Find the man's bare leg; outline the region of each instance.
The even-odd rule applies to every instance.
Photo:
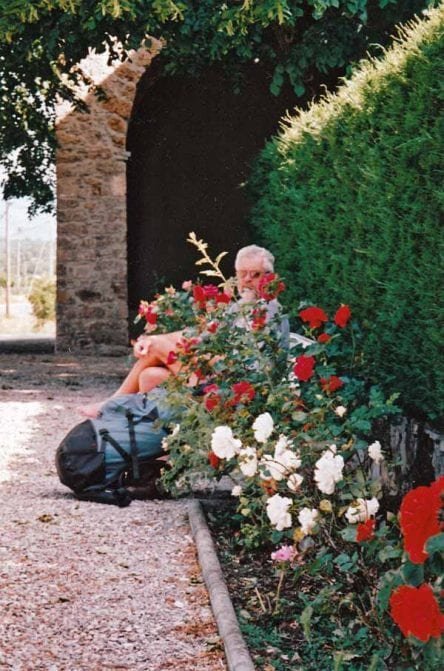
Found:
[[[169,334],[164,334],[147,337],[146,354],[139,355],[137,360],[120,386],[110,398],[133,393],[149,391],[166,380],[170,373],[177,373],[180,368],[180,363],[174,363],[168,364],[168,355],[177,349],[177,345],[182,336],[182,331]],[[100,413],[102,407],[108,399],[103,401],[79,407],[78,411],[84,416],[95,419]],[[146,373],[150,368],[154,369],[152,373]],[[141,381],[144,388],[141,388]],[[166,372],[161,372],[161,368]]]
[[[139,377],[139,391],[142,393],[146,393],[150,391],[159,385],[166,381],[166,380],[172,373],[165,367],[156,367],[152,366],[143,370]]]

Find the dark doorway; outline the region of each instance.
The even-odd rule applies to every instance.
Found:
[[[151,298],[154,292],[172,284],[178,288],[183,280],[196,278],[198,269],[194,264],[198,257],[196,251],[185,241],[191,230],[206,241],[213,256],[221,251],[229,251],[224,269],[228,275],[232,274],[234,255],[238,248],[253,241],[247,223],[249,205],[244,184],[249,175],[250,165],[269,137],[277,131],[280,117],[296,105],[296,97],[289,91],[277,98],[269,93],[269,79],[259,66],[250,66],[245,71],[245,81],[240,93],[236,94],[231,81],[219,71],[212,69],[199,78],[170,77],[154,80],[149,70],[140,81],[128,133],[128,149],[131,155],[128,164],[128,279],[130,314],[134,314],[141,298]]]

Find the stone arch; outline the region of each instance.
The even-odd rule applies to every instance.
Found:
[[[250,240],[245,225],[247,202],[241,191],[241,184],[247,176],[249,163],[263,145],[266,137],[276,130],[282,114],[296,102],[293,93],[277,98],[270,97],[268,75],[255,65],[245,66],[245,94],[236,97],[231,84],[220,69],[211,68],[198,79],[183,77],[159,78],[155,61],[150,65],[159,43],[152,52],[142,48],[124,62],[108,66],[106,55],[91,54],[80,66],[105,95],[104,100],[86,92],[83,97],[90,111],[84,113],[64,104],[57,109],[56,131],[58,144],[56,160],[57,184],[57,351],[90,351],[112,353],[126,350],[128,343],[128,323],[140,298],[150,296],[156,288],[156,276],[149,272],[141,279],[145,268],[151,268],[168,283],[196,274],[193,255],[185,242],[187,234],[192,230],[209,242],[213,251],[233,251]],[[154,225],[147,214],[146,199],[153,191],[145,178],[165,137],[172,161],[166,161],[155,175],[154,185],[175,196],[174,157],[175,145],[181,130],[179,120],[181,113],[186,119],[186,132],[196,132],[195,116],[207,121],[208,131],[197,153],[189,159],[187,170],[196,180],[182,179],[180,187],[188,199],[186,206],[176,197],[174,209],[167,209]],[[130,188],[129,233],[127,240],[127,162],[131,152],[128,174]],[[161,121],[157,125],[145,116],[154,106],[159,106]],[[137,134],[137,118],[148,125],[148,133]],[[129,279],[131,307],[128,311],[128,243],[130,265]],[[156,242],[155,255],[146,243],[151,236]],[[234,256],[230,255],[227,267],[230,273]],[[214,109],[221,112],[214,125]],[[186,152],[192,149],[192,143],[185,143]],[[135,192],[134,175],[140,180]],[[204,172],[210,168],[216,172],[213,176]],[[209,186],[205,189],[200,182],[206,180]],[[230,188],[219,187],[225,180]]]
[[[126,144],[127,128],[138,82],[154,55],[142,48],[123,63],[107,64],[107,54],[92,54],[80,64],[96,86],[100,86],[107,98],[102,99],[87,93],[82,96],[89,109],[87,113],[75,110],[68,104],[59,105],[56,114],[56,133],[58,145],[56,156],[57,202],[57,322],[56,351],[81,350],[108,353],[118,351],[128,345],[126,205]]]

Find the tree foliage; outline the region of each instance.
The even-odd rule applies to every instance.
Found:
[[[73,84],[84,77],[77,65],[91,47],[99,52],[109,48],[110,59],[126,58],[128,50],[139,47],[147,35],[163,39],[165,46],[160,57],[163,74],[184,73],[197,75],[210,64],[220,63],[236,76],[243,63],[259,61],[270,69],[270,92],[278,96],[284,81],[289,81],[298,96],[303,96],[307,86],[317,75],[342,74],[349,63],[359,58],[374,43],[386,44],[395,23],[406,19],[432,2],[428,0],[230,0],[223,2],[215,0],[47,0],[3,0],[0,22],[0,160],[9,175],[3,187],[5,197],[31,195],[34,201],[34,209],[50,209],[52,200],[54,149],[54,104],[57,97],[76,102]],[[123,46],[123,51],[116,50],[116,38]]]
[[[54,279],[46,277],[40,277],[35,280],[33,284],[32,289],[28,295],[28,299],[32,307],[33,314],[36,320],[36,328],[39,328],[44,325],[46,321],[55,320],[56,285]]]

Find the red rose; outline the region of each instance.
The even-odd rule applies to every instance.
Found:
[[[211,384],[205,386],[203,390],[205,395],[204,402],[205,408],[210,412],[216,407],[220,404],[219,387],[215,384]]]
[[[312,376],[314,372],[315,360],[314,356],[308,356],[302,355],[298,357],[297,356],[295,365],[293,371],[297,378],[301,381],[308,381]]]
[[[139,316],[143,317],[146,320],[148,324],[152,325],[156,325],[158,317],[157,313],[154,309],[152,305],[142,301],[140,304],[138,311]]]
[[[254,309],[252,312],[252,321],[251,326],[254,331],[257,331],[262,329],[265,327],[267,318],[266,315],[266,311],[261,309]]]
[[[219,457],[211,451],[208,454],[208,460],[210,464],[213,469],[217,469],[220,461]]]
[[[351,316],[351,311],[349,306],[343,304],[337,311],[334,317],[334,321],[338,327],[344,328],[347,324]]]
[[[178,350],[179,350],[185,354],[190,354],[195,347],[200,343],[200,339],[195,337],[188,338],[182,337],[177,346]]]
[[[214,285],[210,284],[202,287],[204,294],[206,299],[211,299],[216,298],[219,292],[218,288]]]
[[[323,322],[327,322],[328,318],[327,314],[319,307],[314,306],[305,309],[299,312],[299,317],[305,322],[309,322],[309,329],[317,328],[321,326]]]
[[[201,309],[205,308],[206,302],[206,294],[204,288],[200,285],[195,285],[193,288],[193,296],[194,302],[199,304],[199,306]]]
[[[214,334],[217,330],[219,326],[218,322],[212,321],[207,326],[207,331]]]
[[[234,405],[241,403],[245,404],[252,400],[255,395],[255,391],[253,386],[249,382],[245,381],[241,381],[241,382],[234,384],[231,388],[234,394],[234,398],[231,400],[231,404]]]
[[[331,393],[341,388],[345,384],[338,376],[333,375],[328,378],[319,378],[322,386],[322,390],[327,393]]]
[[[167,366],[172,364],[176,362],[178,358],[176,352],[172,351],[170,351],[167,357],[167,358],[166,362]]]
[[[359,542],[370,540],[374,537],[375,523],[375,519],[369,518],[366,522],[358,524],[356,531],[356,541]]]
[[[211,412],[214,408],[218,406],[220,402],[220,400],[219,396],[214,394],[209,394],[211,395],[206,396],[204,402],[205,407],[208,412]]]
[[[224,292],[220,292],[222,293],[218,293],[216,297],[216,301],[218,304],[223,303],[221,304],[226,304],[230,303],[231,299],[230,295]]]
[[[318,340],[321,344],[325,344],[329,342],[331,340],[331,336],[330,335],[326,333],[323,333],[319,335]]]
[[[149,306],[146,302],[147,301],[142,301],[139,306],[138,311],[138,315],[142,317],[144,317],[146,311],[148,310]]]
[[[399,627],[405,636],[413,636],[426,643],[430,637],[439,637],[444,628],[444,617],[435,598],[431,588],[428,584],[424,584],[419,587],[415,587],[406,585],[401,585],[391,593],[390,602],[391,617]]]
[[[423,550],[428,539],[440,532],[440,523],[438,517],[441,506],[441,494],[444,490],[444,476],[442,476],[429,487],[421,486],[413,489],[404,496],[400,509],[400,524],[404,539],[404,547],[413,563],[421,564],[427,559],[428,553]]]
[[[266,273],[259,281],[258,291],[260,298],[261,298],[267,301],[270,301],[274,299],[285,289],[285,285],[283,281],[278,280],[278,276],[273,273]]]

